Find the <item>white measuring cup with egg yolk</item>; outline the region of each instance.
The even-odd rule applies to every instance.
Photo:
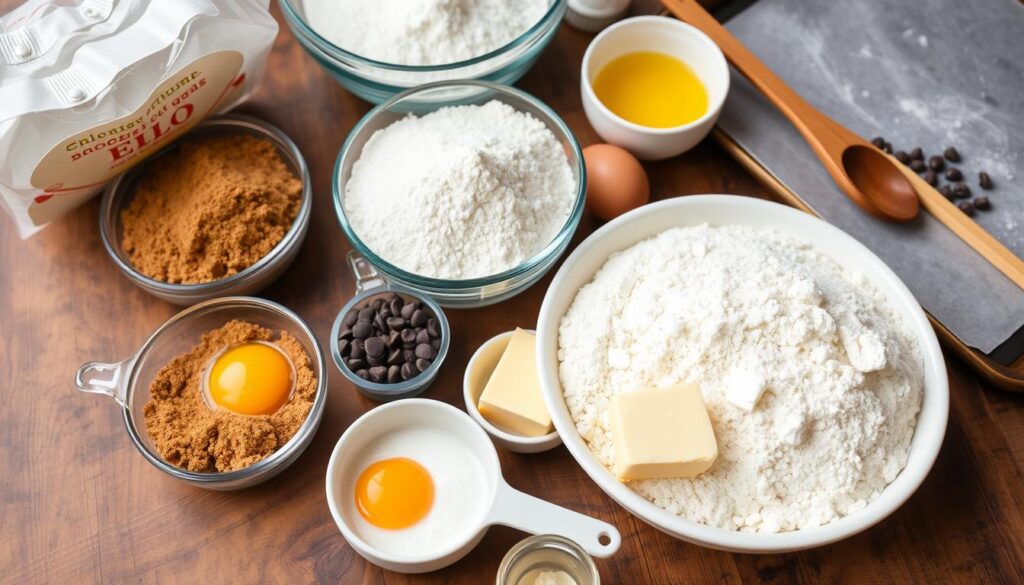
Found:
[[[382,405],[364,414],[347,429],[334,448],[327,470],[326,493],[330,510],[346,541],[362,556],[375,565],[397,572],[418,573],[440,569],[459,560],[477,545],[491,525],[505,525],[534,534],[555,534],[573,540],[592,556],[604,558],[616,552],[622,539],[614,526],[513,489],[502,477],[497,451],[484,431],[466,413],[446,403],[427,399],[407,399]],[[386,530],[370,525],[356,507],[356,484],[361,472],[374,462],[395,457],[407,457],[424,466],[433,479],[434,493],[433,505],[425,517],[414,525],[404,529]]]

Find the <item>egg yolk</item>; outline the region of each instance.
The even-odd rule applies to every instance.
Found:
[[[288,401],[293,383],[293,374],[290,361],[284,353],[271,344],[258,342],[249,342],[229,349],[217,357],[209,370],[207,382],[207,392],[213,403],[235,413],[247,415],[272,414]]]
[[[431,476],[422,465],[409,458],[399,457],[377,461],[366,468],[357,479],[355,490],[356,506],[361,516],[372,525],[385,529],[403,529],[415,524],[427,515],[432,505],[434,497],[434,486]]]

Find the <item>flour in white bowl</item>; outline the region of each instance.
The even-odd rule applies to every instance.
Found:
[[[608,401],[616,393],[693,381],[700,384],[720,450],[712,469],[693,479],[662,479],[631,482],[629,486],[652,503],[676,515],[713,526],[749,532],[780,532],[820,526],[864,507],[877,496],[905,467],[923,395],[923,364],[917,340],[888,302],[863,275],[852,273],[804,242],[773,231],[736,226],[673,228],[610,257],[591,282],[581,288],[559,327],[559,375],[568,409],[583,439],[605,467],[612,467],[614,438],[608,430]],[[751,412],[726,397],[735,381],[764,383],[766,390]]]
[[[345,187],[344,210],[355,233],[374,253],[400,268],[421,276],[457,280],[489,276],[515,267],[542,251],[566,224],[576,199],[577,182],[562,144],[542,121],[497,100],[486,104],[446,107],[421,117],[408,116],[374,133],[365,145]]]
[[[392,64],[422,66],[454,63],[483,55],[507,45],[528,30],[545,15],[550,5],[549,0],[303,0],[308,24],[322,36],[339,47],[363,57]]]

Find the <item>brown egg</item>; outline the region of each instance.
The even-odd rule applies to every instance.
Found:
[[[583,153],[587,172],[587,208],[599,218],[607,221],[649,202],[650,190],[648,178],[643,168],[637,159],[627,151],[619,147],[607,144],[594,144],[583,149]]]

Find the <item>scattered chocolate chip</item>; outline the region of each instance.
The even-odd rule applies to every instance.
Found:
[[[371,337],[366,340],[365,344],[365,348],[367,355],[375,357],[383,356],[386,350],[386,344],[378,337]]]
[[[895,152],[893,156],[900,162],[904,164],[909,164],[911,159],[909,154],[904,151],[900,150]]]
[[[388,370],[387,377],[387,383],[396,383],[401,380],[401,376],[400,371],[401,369],[399,365],[391,365]]]
[[[414,364],[417,369],[422,372],[429,368],[431,364],[431,362],[425,359],[417,359]]]
[[[924,173],[923,177],[926,182],[930,185],[935,186],[938,180],[938,176],[934,170],[929,170]]]
[[[924,156],[922,148],[916,146],[910,153],[911,160],[923,160]]]
[[[958,152],[955,148],[951,146],[945,149],[943,155],[945,159],[951,162],[960,162],[961,158]]]
[[[964,183],[960,182],[953,185],[952,190],[954,197],[961,199],[965,199],[971,197],[971,189]]]
[[[963,176],[960,170],[954,167],[951,167],[946,170],[944,174],[945,178],[949,181],[954,182],[962,180]]]
[[[871,142],[874,146],[880,149],[885,145],[885,141],[883,137],[879,136],[872,139]]]
[[[949,184],[945,184],[939,187],[938,191],[948,199],[950,200],[955,199],[951,188]]]
[[[400,368],[400,373],[403,380],[408,380],[414,377],[419,374],[419,372],[412,363],[404,363]]]
[[[381,383],[385,381],[387,374],[387,368],[383,366],[376,366],[369,369],[369,374],[370,380],[377,383]]]
[[[913,170],[917,173],[921,173],[925,171],[927,167],[923,161],[917,160],[912,160],[909,166]]]
[[[995,186],[991,178],[987,172],[983,171],[979,173],[979,186],[983,189],[990,190]]]
[[[891,143],[887,142],[885,142],[882,147],[883,152],[887,153],[888,154],[892,154],[893,150]]]
[[[369,320],[360,319],[352,329],[353,335],[356,339],[364,340],[372,334],[372,326]]]
[[[974,215],[975,209],[974,205],[969,201],[960,201],[957,205],[960,210],[969,216]]]
[[[358,312],[352,309],[346,316],[343,323],[346,327],[350,328],[357,322],[358,318]]]
[[[991,203],[988,197],[984,196],[974,198],[973,204],[976,209],[984,211],[987,211],[991,209]]]
[[[936,155],[929,158],[928,161],[928,167],[932,170],[937,172],[942,170],[945,165],[944,159],[940,156]]]

